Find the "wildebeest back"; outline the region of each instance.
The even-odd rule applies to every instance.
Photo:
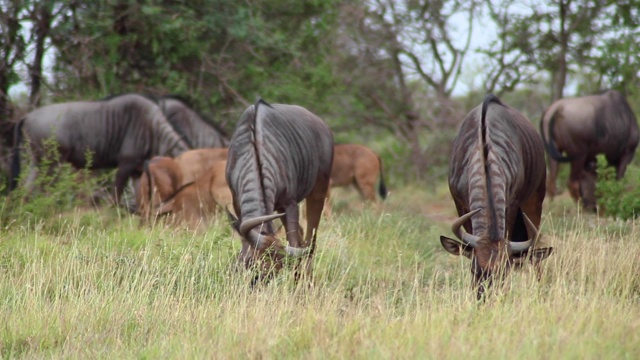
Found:
[[[250,218],[272,213],[280,206],[286,206],[300,202],[312,191],[321,170],[328,179],[331,170],[333,151],[333,139],[330,129],[320,118],[300,106],[279,104],[269,105],[260,101],[256,115],[254,106],[249,107],[241,116],[231,141],[227,166],[227,180],[233,194],[236,213],[242,218]]]

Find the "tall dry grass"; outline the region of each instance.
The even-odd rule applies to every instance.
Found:
[[[394,192],[382,209],[358,209],[339,199],[332,217],[321,224],[313,287],[296,286],[285,269],[272,283],[250,290],[248,273],[233,270],[239,243],[224,220],[212,224],[205,234],[161,227],[139,228],[135,218],[116,214],[115,210],[86,211],[80,210],[32,223],[15,223],[2,231],[0,246],[0,355],[5,358],[368,358],[594,358],[636,358],[640,353],[640,229],[635,222],[604,220],[577,212],[570,201],[559,199],[545,206],[544,241],[556,249],[545,264],[540,283],[529,268],[509,275],[504,287],[494,289],[488,301],[479,305],[470,286],[469,260],[449,255],[439,247],[439,234],[450,234],[448,218],[455,216],[445,190],[432,195],[420,189],[410,188]]]

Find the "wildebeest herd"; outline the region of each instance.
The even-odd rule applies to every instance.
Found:
[[[168,221],[184,223],[191,227],[206,226],[210,216],[225,212],[242,241],[239,263],[258,272],[256,280],[268,277],[281,268],[285,257],[296,257],[295,278],[310,276],[319,225],[331,187],[354,185],[363,200],[376,202],[375,183],[382,200],[387,196],[380,157],[366,146],[354,144],[334,144],[332,131],[322,119],[300,106],[268,103],[260,99],[243,112],[230,139],[222,130],[179,97],[155,98],[130,93],[97,101],[75,102],[44,106],[26,115],[17,125],[9,189],[18,186],[22,139],[28,139],[33,160],[24,186],[31,187],[42,159],[46,140],[52,139],[62,159],[77,168],[117,168],[113,196],[118,204],[128,179],[135,179],[135,211],[141,218],[141,223],[153,223],[162,215],[171,215]],[[634,155],[639,139],[638,125],[629,105],[620,93],[609,90],[597,95],[559,100],[551,105],[542,116],[539,134],[526,117],[491,94],[463,120],[453,144],[449,168],[449,186],[459,217],[451,226],[456,239],[440,236],[441,244],[449,253],[470,257],[474,284],[480,298],[491,282],[500,281],[510,268],[530,262],[539,270],[539,263],[551,254],[552,249],[536,247],[545,193],[556,195],[555,180],[559,162],[571,162],[571,172],[568,185],[571,196],[589,209],[595,209],[596,154],[604,154],[620,179]],[[305,199],[306,230],[300,224],[299,205]],[[277,234],[276,218],[280,220],[285,230],[286,245]],[[546,172],[544,150],[549,154],[549,177]]]

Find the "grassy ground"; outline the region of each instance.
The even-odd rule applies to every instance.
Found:
[[[637,358],[640,354],[640,230],[635,222],[622,223],[579,213],[566,195],[546,204],[542,240],[556,249],[545,263],[545,272],[539,283],[530,269],[512,273],[486,304],[478,305],[470,285],[469,260],[450,255],[440,248],[439,234],[451,235],[449,228],[455,213],[445,185],[434,190],[415,188],[397,189],[380,209],[362,209],[352,204],[354,193],[335,191],[332,217],[321,224],[313,288],[295,287],[287,270],[269,284],[250,291],[248,274],[232,270],[239,243],[224,219],[212,225],[205,234],[164,228],[139,228],[137,218],[115,213],[115,209],[77,210],[40,219],[10,223],[2,229],[0,244],[0,355],[4,358],[353,358],[561,358],[588,359]]]

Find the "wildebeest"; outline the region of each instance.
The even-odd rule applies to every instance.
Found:
[[[337,144],[334,148],[334,157],[331,174],[330,187],[337,187],[354,185],[363,199],[375,203],[376,197],[375,186],[379,176],[378,194],[384,200],[387,195],[387,190],[384,181],[382,169],[382,162],[379,156],[366,146],[355,144]]]
[[[223,129],[194,110],[185,100],[178,97],[166,96],[159,99],[159,104],[163,110],[165,115],[174,128],[182,135],[184,140],[193,148],[220,148],[228,146],[229,142]]]
[[[571,162],[571,169],[568,185],[571,196],[576,200],[582,198],[584,207],[594,211],[596,205],[595,192],[595,167],[597,154],[604,154],[609,165],[616,168],[618,180],[622,178],[629,163],[633,158],[640,137],[636,119],[629,105],[621,93],[614,90],[607,90],[598,95],[560,99],[555,102],[543,113],[540,130],[549,158],[549,176],[547,186],[548,193],[552,196],[556,193],[555,183],[559,162]]]
[[[461,253],[472,260],[472,270],[479,300],[484,292],[486,283],[491,284],[494,277],[504,276],[511,266],[519,265],[528,257],[537,265],[551,253],[552,248],[534,248],[541,219],[542,204],[545,196],[545,165],[543,144],[535,129],[527,118],[514,109],[505,105],[494,95],[488,94],[482,104],[471,111],[466,117],[454,142],[450,161],[449,186],[459,217],[451,227],[459,241],[441,235],[440,239],[444,249],[457,256]]]
[[[224,209],[228,210],[232,202],[232,197],[226,179],[226,160],[215,163],[210,167],[193,182],[187,183],[179,188],[171,195],[162,202],[157,211],[158,215],[171,214],[177,223],[185,223],[194,229],[201,225],[206,223],[210,216],[215,214]]]
[[[231,140],[227,165],[227,181],[232,193],[234,209],[239,218],[233,220],[233,226],[242,238],[242,249],[238,259],[248,268],[253,267],[258,259],[262,260],[261,277],[281,268],[284,256],[289,255],[298,257],[307,256],[306,272],[311,275],[312,259],[315,248],[317,232],[330,179],[333,154],[333,135],[327,125],[318,117],[300,106],[279,104],[270,105],[260,99],[256,103],[245,110],[240,119]],[[288,246],[284,246],[274,234],[275,228],[271,221],[283,216]],[[303,243],[302,230],[300,226],[298,204],[306,198],[307,228]]]
[[[27,184],[31,183],[36,175],[37,166],[44,154],[44,142],[51,137],[57,144],[61,160],[71,163],[75,168],[85,168],[88,164],[86,154],[91,153],[91,169],[118,168],[116,175],[115,188],[116,201],[120,198],[127,181],[132,176],[136,177],[140,175],[144,161],[156,155],[176,156],[189,148],[168,122],[158,105],[145,97],[133,94],[125,94],[103,100],[62,103],[45,106],[31,112],[17,125],[14,153],[12,163],[12,173],[10,189],[15,188],[20,170],[20,145],[23,132],[29,138],[34,160]]]

